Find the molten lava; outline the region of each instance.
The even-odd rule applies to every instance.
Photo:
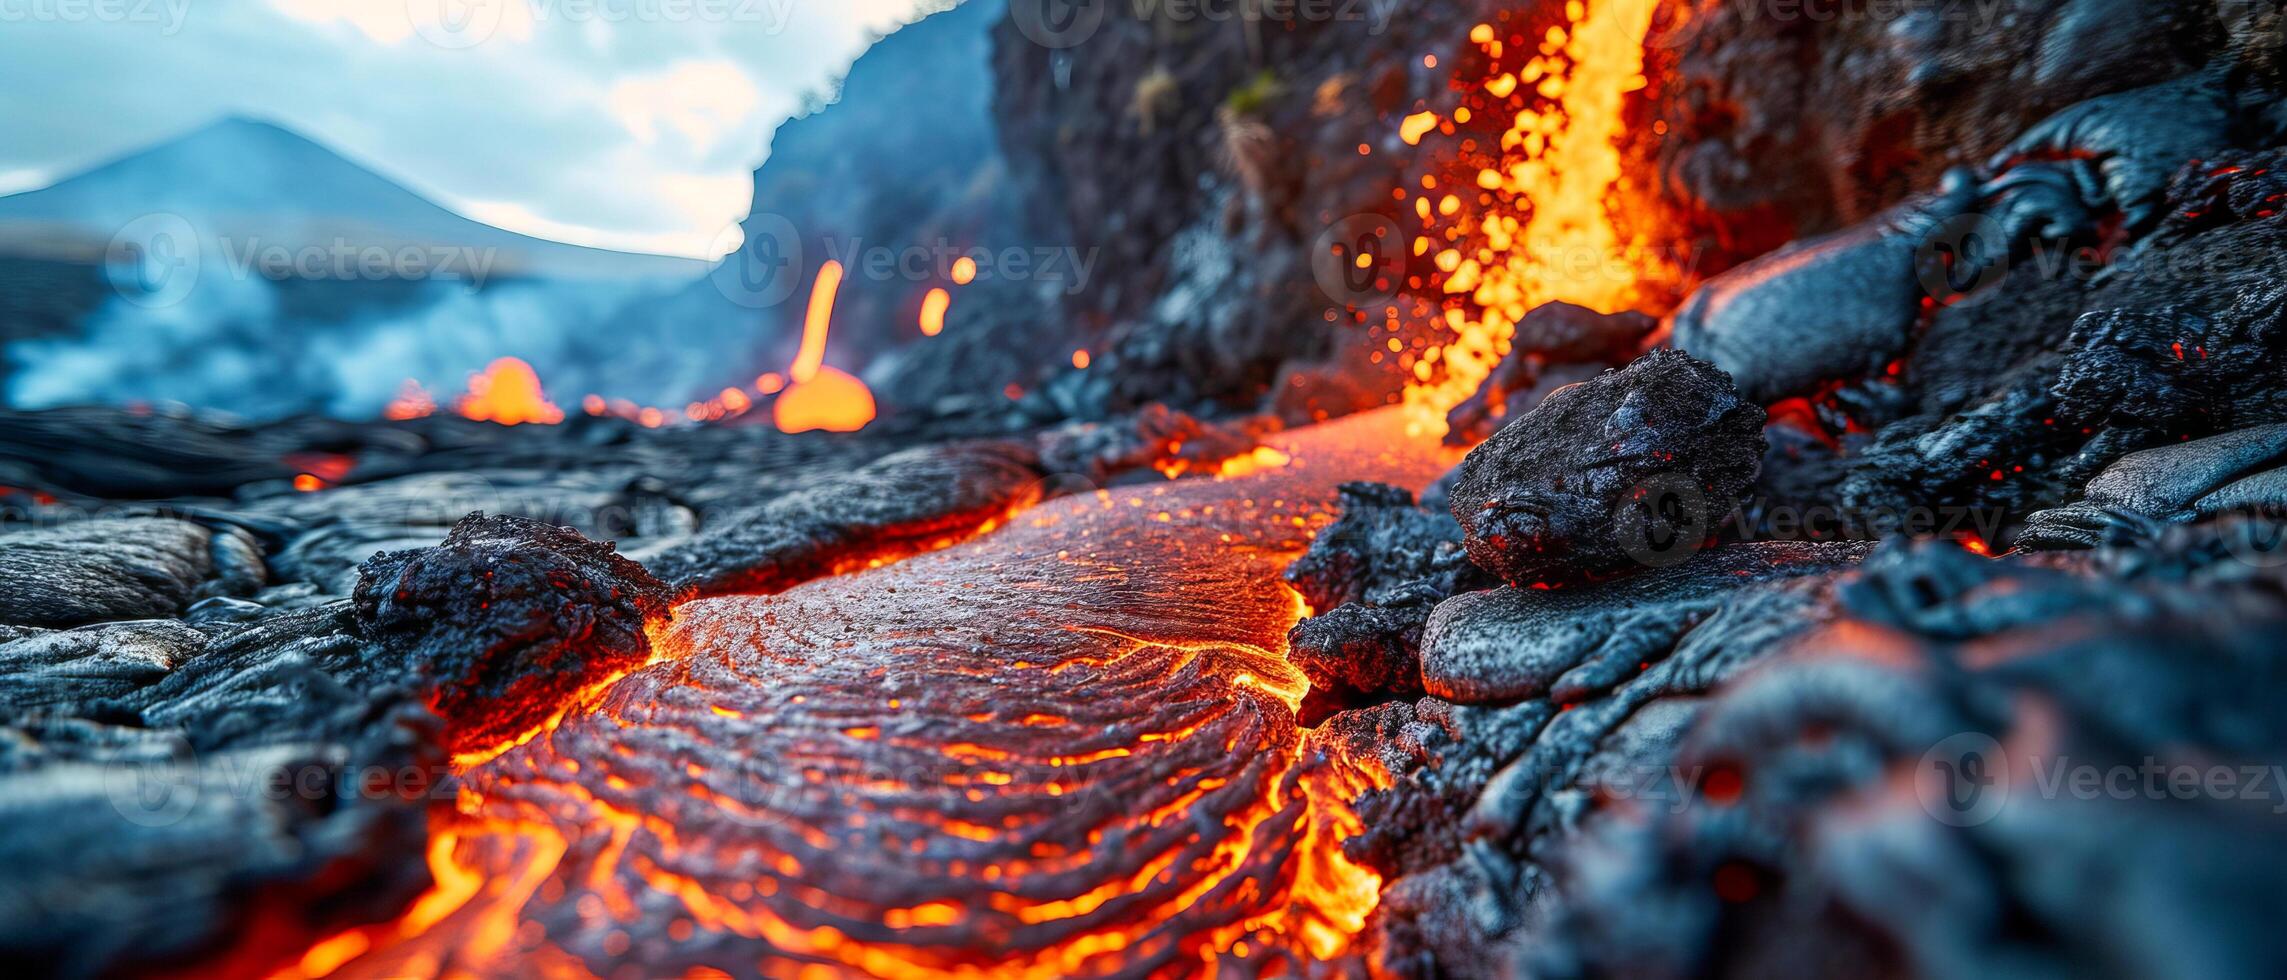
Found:
[[[1385,411],[1278,438],[1274,465],[1238,476],[1060,498],[968,543],[766,595],[689,602],[656,637],[658,657],[515,744],[465,759],[458,813],[440,823],[432,858],[439,885],[403,920],[330,940],[303,958],[304,975],[372,976],[625,971],[647,975],[1052,976],[1199,972],[1220,966],[1255,972],[1339,953],[1378,901],[1379,878],[1344,861],[1338,843],[1361,829],[1345,802],[1387,775],[1300,730],[1293,719],[1308,683],[1284,658],[1284,633],[1305,610],[1278,575],[1330,516],[1334,484],[1354,477],[1423,485],[1451,463],[1431,445],[1402,439],[1397,414]]]
[[[790,433],[817,430],[848,433],[862,428],[873,420],[877,409],[870,389],[855,376],[823,364],[833,308],[845,272],[840,263],[830,260],[822,264],[815,279],[798,354],[789,371],[792,382],[773,402],[773,419],[779,430]]]
[[[1412,246],[1416,255],[1433,255],[1438,288],[1449,297],[1443,316],[1452,337],[1414,360],[1415,381],[1405,394],[1416,431],[1442,435],[1444,412],[1471,394],[1505,354],[1513,327],[1528,311],[1547,302],[1565,301],[1607,312],[1623,309],[1636,299],[1636,283],[1659,262],[1641,240],[1622,240],[1607,203],[1623,174],[1619,148],[1625,96],[1644,87],[1643,45],[1658,0],[1571,0],[1568,26],[1551,27],[1543,37],[1501,36],[1492,24],[1479,25],[1469,37],[1491,67],[1452,114],[1458,123],[1476,116],[1510,119],[1507,129],[1479,152],[1492,155],[1459,173],[1426,177],[1412,204],[1422,227]],[[1435,130],[1454,131],[1435,112],[1408,116],[1400,134],[1411,144]]]
[[[486,369],[470,378],[468,392],[455,403],[455,411],[467,418],[509,425],[528,423],[554,424],[563,421],[563,412],[547,399],[537,375],[529,364],[517,358],[505,357],[492,361]]]

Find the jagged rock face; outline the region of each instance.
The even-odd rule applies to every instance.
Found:
[[[1867,219],[1919,189],[1933,187],[1945,168],[1982,163],[2044,117],[2081,101],[2183,74],[2206,62],[2222,44],[2227,22],[2244,14],[2244,5],[2206,0],[2150,4],[2121,0],[2035,0],[1999,5],[1964,0],[1856,8],[1846,16],[1783,16],[1759,6],[1697,0],[1655,30],[1654,65],[1666,75],[1655,87],[1652,114],[1668,126],[1658,137],[1641,127],[1631,135],[1659,172],[1655,193],[1706,249],[1711,270],[1795,238]]]
[[[612,544],[590,541],[571,531],[520,518],[478,514],[463,520],[435,549],[379,554],[364,563],[354,600],[360,631],[408,660],[431,689],[429,703],[448,722],[447,745],[457,752],[488,747],[532,729],[562,708],[578,690],[643,664],[652,651],[645,626],[666,616],[671,595],[666,585],[635,563],[617,555]]]
[[[1717,510],[1728,508],[1749,485],[1764,449],[1762,409],[1743,400],[1722,371],[1678,351],[1662,350],[1646,355],[1625,368],[1558,391],[1468,454],[1450,496],[1452,513],[1463,529],[1469,556],[1476,564],[1513,585],[1560,585],[1638,571],[1685,546],[1675,535],[1706,537]],[[1671,514],[1643,508],[1681,508]]]
[[[1375,405],[1405,382],[1394,362],[1371,364],[1353,314],[1314,281],[1310,252],[1318,234],[1347,217],[1391,208],[1388,189],[1403,182],[1410,152],[1398,138],[1397,118],[1446,92],[1448,73],[1423,66],[1424,52],[1448,57],[1474,24],[1495,19],[1502,4],[1471,2],[1402,6],[1376,2],[1261,6],[1240,17],[1114,3],[1091,6],[1102,18],[1080,43],[1055,48],[1032,41],[1013,18],[996,31],[996,111],[1016,179],[1039,192],[1030,203],[1099,259],[1088,290],[1058,299],[1067,343],[1097,352],[1091,368],[1051,378],[1040,397],[1072,415],[1091,419],[1157,400],[1194,412],[1264,404],[1295,423]]]

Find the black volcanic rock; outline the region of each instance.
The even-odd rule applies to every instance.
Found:
[[[1421,651],[1422,683],[1430,694],[1457,703],[1504,704],[1535,697],[1571,704],[1601,694],[1664,658],[1688,632],[1736,596],[1744,586],[1845,569],[1865,554],[1864,544],[1764,543],[1734,545],[1697,554],[1683,564],[1656,569],[1624,582],[1552,590],[1504,588],[1461,595],[1439,605],[1425,627]]]
[[[1741,399],[1724,372],[1679,351],[1661,349],[1625,367],[1556,392],[1470,453],[1451,492],[1452,512],[1466,533],[1465,544],[1472,561],[1514,585],[1557,585],[1616,575],[1689,556],[1723,512],[1748,488],[1765,447],[1762,409]]]
[[[642,664],[651,652],[646,622],[667,616],[670,594],[665,584],[607,544],[591,541],[570,530],[520,518],[477,514],[462,520],[437,548],[379,554],[365,562],[354,598],[358,626],[368,637],[402,655],[430,687],[428,703],[448,721],[447,744],[456,751],[478,748],[522,733],[545,720],[581,688]]]
[[[878,558],[898,557],[970,535],[992,521],[1037,500],[1046,483],[1034,448],[1021,443],[981,441],[922,447],[892,454],[845,472],[832,473],[761,504],[735,512],[646,560],[676,592],[689,595],[774,592]]]

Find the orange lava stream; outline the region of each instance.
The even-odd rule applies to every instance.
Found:
[[[439,816],[429,858],[438,885],[401,919],[327,939],[280,976],[604,975],[658,970],[629,950],[686,949],[669,973],[909,977],[1195,974],[1338,956],[1378,902],[1380,879],[1342,858],[1339,843],[1360,829],[1346,802],[1388,776],[1292,725],[1308,683],[1284,657],[1284,631],[1308,610],[1277,575],[1330,517],[1334,485],[1355,478],[1422,486],[1454,461],[1430,441],[1406,438],[1395,408],[1282,435],[1260,463],[1227,476],[1052,500],[967,543],[767,596],[699,600],[655,633],[655,662],[591,694],[518,744],[456,760],[464,785],[457,807]],[[787,765],[831,765],[832,753],[802,764],[803,746],[879,746],[868,751],[947,760],[946,781],[1004,817],[989,823],[935,809],[911,779],[828,775],[824,811],[740,797],[735,784],[700,770],[640,776],[625,764],[687,731]],[[876,649],[946,679],[914,682],[927,694],[979,673],[969,737],[901,717],[894,691],[895,673],[862,669]],[[1047,805],[1113,774],[1168,772],[1168,789],[1103,801],[1121,825],[1116,837],[1056,830],[1073,811]],[[1093,692],[1162,690],[1194,720],[1139,733],[1098,712]],[[826,814],[944,841],[953,864],[896,848],[853,848]],[[825,884],[855,874],[893,886],[970,882],[940,896],[884,908]],[[854,706],[827,730],[788,733],[806,696]],[[1056,756],[1013,758],[1040,743],[1010,733],[1051,733]],[[1210,834],[1195,811],[1212,799],[1223,824]],[[836,614],[860,595],[888,605]],[[1182,759],[1206,760],[1229,771],[1203,774]]]
[[[1504,37],[1491,24],[1477,26],[1470,38],[1495,67],[1465,102],[1509,115],[1509,126],[1498,136],[1498,163],[1471,172],[1428,178],[1412,200],[1422,228],[1414,242],[1415,255],[1433,254],[1447,302],[1443,316],[1453,338],[1423,352],[1405,397],[1412,432],[1443,435],[1445,411],[1471,395],[1505,354],[1514,325],[1533,307],[1561,300],[1611,313],[1636,300],[1636,284],[1660,263],[1642,239],[1623,240],[1609,210],[1609,199],[1624,173],[1619,148],[1625,96],[1644,87],[1644,41],[1659,0],[1568,0],[1568,26],[1551,27],[1542,38]],[[1445,122],[1434,112],[1410,115],[1400,127],[1407,142],[1417,143]],[[1537,52],[1512,68],[1520,41]],[[1455,121],[1466,122],[1472,111],[1465,106],[1454,111]]]

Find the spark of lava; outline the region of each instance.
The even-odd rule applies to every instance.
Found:
[[[1659,0],[1573,0],[1567,6],[1568,22],[1537,38],[1503,34],[1491,24],[1477,25],[1468,40],[1484,54],[1488,75],[1473,82],[1451,118],[1464,124],[1474,116],[1509,119],[1511,123],[1459,172],[1426,177],[1412,204],[1422,228],[1412,247],[1416,255],[1434,254],[1435,287],[1446,296],[1443,318],[1451,337],[1422,354],[1405,395],[1414,433],[1442,434],[1444,412],[1471,394],[1506,353],[1513,327],[1531,308],[1561,300],[1612,313],[1636,300],[1636,284],[1656,263],[1641,239],[1624,240],[1609,209],[1609,200],[1624,174],[1619,146],[1626,95],[1644,88],[1644,41]],[[1407,116],[1402,135],[1413,144],[1434,131],[1453,132],[1434,112]]]

